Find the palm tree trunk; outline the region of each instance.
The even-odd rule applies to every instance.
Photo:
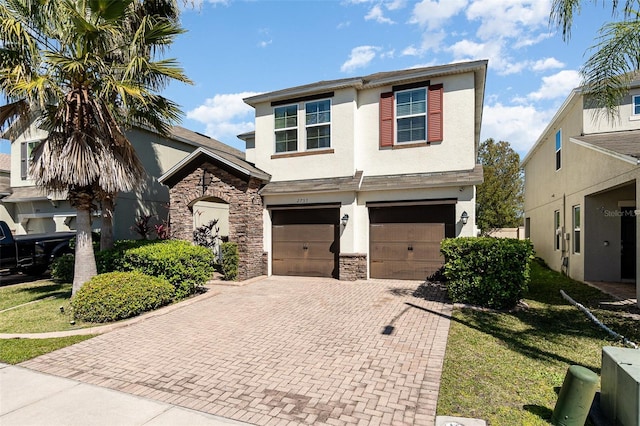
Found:
[[[102,219],[100,239],[100,250],[106,250],[112,248],[114,244],[113,231],[113,219],[115,203],[114,204],[115,194],[104,195],[101,201],[102,207]]]
[[[72,287],[72,296],[90,279],[97,274],[96,264],[94,254],[91,233],[91,203],[83,203],[77,206],[77,216],[76,220],[77,226],[75,256],[74,279]]]

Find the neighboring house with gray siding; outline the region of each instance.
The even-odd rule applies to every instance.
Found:
[[[525,233],[533,242],[537,255],[543,258],[552,269],[564,272],[577,280],[614,282],[622,286],[636,285],[636,292],[640,297],[640,287],[636,284],[640,266],[638,244],[639,235],[637,194],[640,188],[640,81],[634,81],[628,94],[619,107],[619,117],[608,119],[605,110],[589,105],[580,89],[573,90],[523,161],[525,176]]]
[[[175,126],[169,137],[164,137],[154,132],[138,128],[127,131],[127,136],[132,143],[147,173],[143,188],[137,193],[120,193],[117,198],[114,219],[114,238],[119,239],[140,238],[130,229],[137,217],[144,215],[153,215],[152,223],[160,222],[167,219],[169,196],[169,190],[157,180],[160,176],[195,150],[205,147],[214,152],[240,159],[244,157],[243,152],[206,136]],[[74,230],[76,213],[66,199],[66,194],[49,194],[42,191],[28,175],[30,154],[36,144],[46,137],[46,132],[32,125],[28,130],[11,138],[10,174],[8,194],[0,199],[0,215],[4,213],[16,234],[25,234]],[[221,215],[215,205],[193,206],[198,223],[188,223],[191,228]],[[99,231],[101,224],[98,205],[93,220],[93,228]],[[222,223],[221,235],[227,235],[228,231]],[[224,210],[227,206],[218,206]]]

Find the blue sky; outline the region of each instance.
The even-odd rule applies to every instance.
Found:
[[[377,72],[479,59],[489,59],[481,139],[507,140],[522,157],[528,151],[572,89],[581,83],[578,72],[604,21],[612,20],[609,2],[585,2],[581,14],[576,18],[569,43],[564,42],[559,32],[549,26],[550,0],[361,0],[289,1],[195,0],[196,7],[184,9],[181,19],[187,33],[179,37],[166,56],[177,58],[195,85],[172,84],[163,94],[181,105],[185,115],[182,125],[242,149],[244,144],[235,135],[253,130],[253,109],[242,102],[242,97],[319,81],[366,75]],[[1,142],[0,152],[8,152],[8,143]]]

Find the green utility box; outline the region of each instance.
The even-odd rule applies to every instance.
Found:
[[[574,365],[569,367],[558,396],[551,420],[552,424],[558,426],[584,426],[585,422],[587,418],[597,389],[598,377],[596,373],[582,366]]]
[[[603,347],[602,352],[601,395],[600,399],[602,411],[610,421],[612,425],[627,426],[640,426],[640,350],[627,348],[613,347]]]

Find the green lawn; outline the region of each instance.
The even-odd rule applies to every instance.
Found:
[[[602,346],[618,344],[585,317],[583,313],[563,300],[559,292],[563,290],[575,300],[589,308],[601,321],[615,331],[636,342],[640,342],[640,320],[627,314],[640,313],[635,309],[618,310],[604,309],[598,302],[611,301],[610,297],[595,289],[569,279],[534,262],[530,288],[524,299],[529,308],[509,313],[468,309],[454,309],[447,348],[437,410],[438,415],[446,415],[482,418],[496,425],[527,425],[548,424],[557,398],[557,391],[562,384],[567,368],[573,364],[583,365],[600,375]]]
[[[33,333],[71,330],[89,326],[92,324],[80,322],[72,323],[73,318],[70,304],[71,284],[58,284],[51,280],[41,280],[32,282],[4,287],[0,287],[0,333]]]
[[[85,323],[70,324],[72,318],[70,306],[71,284],[58,284],[51,280],[40,280],[32,282],[0,287],[0,333],[30,333],[71,330],[92,325]],[[0,339],[0,362],[15,364],[61,348],[94,337],[91,335],[44,339]],[[62,313],[59,307],[63,307]]]
[[[73,336],[60,338],[42,339],[0,339],[0,362],[12,364],[16,364],[27,360],[53,351],[88,339],[95,336],[91,335],[83,335],[81,336]]]

